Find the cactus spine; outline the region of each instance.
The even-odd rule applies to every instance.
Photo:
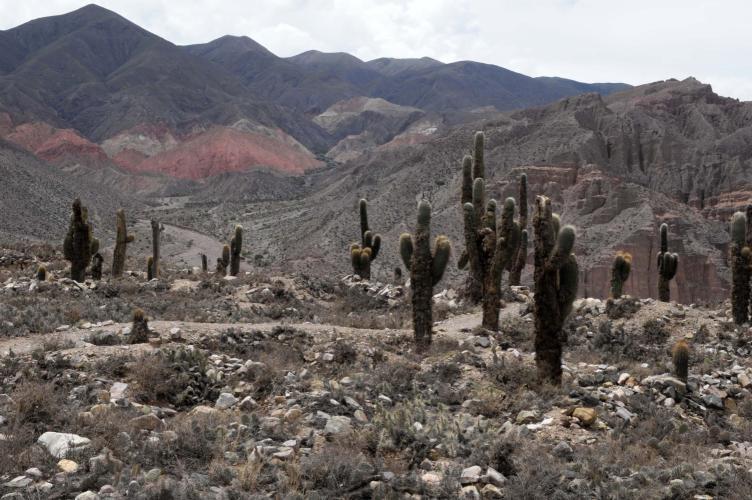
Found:
[[[665,302],[670,302],[670,281],[675,277],[678,265],[678,254],[668,252],[668,225],[664,223],[660,227],[661,250],[657,259],[657,265],[659,273],[658,290],[659,296],[659,300]]]
[[[573,302],[577,294],[578,278],[578,266],[575,256],[572,252],[575,240],[575,229],[571,226],[560,227],[559,220],[552,212],[550,200],[544,196],[537,196],[536,201],[536,208],[533,220],[534,236],[534,288],[535,340],[536,362],[539,380],[560,384],[562,371],[561,364],[562,347],[561,342],[561,329],[571,310]]]
[[[242,236],[243,230],[242,226],[238,225],[235,228],[235,232],[230,244],[230,276],[237,276],[240,269],[240,262],[242,246]]]
[[[689,347],[687,343],[684,339],[680,339],[675,345],[672,350],[672,357],[674,369],[674,373],[677,378],[685,382],[687,381],[688,377],[689,355]]]
[[[528,215],[527,190],[527,176],[524,172],[520,177],[519,184],[519,214],[518,223],[519,227],[523,232],[516,255],[513,257],[509,275],[509,285],[520,285],[522,272],[526,264],[527,257],[528,243],[527,223]]]
[[[749,317],[750,287],[750,262],[752,258],[752,253],[747,243],[748,236],[747,229],[748,219],[744,212],[736,212],[732,217],[730,230],[731,234],[730,255],[732,278],[731,300],[732,304],[732,315],[736,324],[742,324],[748,321]]]
[[[161,234],[164,230],[164,227],[156,220],[151,220],[152,233],[153,253],[152,257],[151,270],[152,278],[158,278],[160,269],[159,265],[160,257],[160,240]]]
[[[484,295],[483,287],[488,269],[482,246],[485,234],[480,232],[486,227],[486,211],[492,207],[486,205],[485,198],[485,178],[484,147],[485,137],[482,131],[477,131],[474,137],[474,145],[473,156],[466,155],[463,159],[462,168],[461,201],[464,223],[465,248],[458,262],[458,267],[463,270],[469,263],[469,272],[466,283],[466,293],[469,300],[473,303],[480,303]],[[465,208],[470,203],[473,209],[470,213]],[[495,213],[495,201],[493,207]]]
[[[224,245],[222,251],[222,256],[219,258],[217,260],[216,272],[218,275],[223,277],[227,275],[227,268],[230,263],[231,250],[229,245]]]
[[[132,243],[134,239],[133,235],[128,235],[124,210],[119,208],[116,213],[116,240],[113,254],[112,273],[113,278],[121,277],[124,271],[126,256],[126,250],[127,244]]]
[[[367,208],[367,202],[364,198],[359,201],[359,208],[361,239],[361,244],[353,243],[350,248],[351,261],[353,269],[353,273],[367,280],[371,278],[371,264],[378,256],[381,244],[381,236],[372,232],[369,227]]]
[[[93,246],[91,225],[88,222],[85,208],[81,204],[80,199],[76,198],[73,203],[71,219],[68,231],[63,244],[64,254],[65,259],[71,263],[71,278],[79,283],[85,281],[85,271],[91,259]]]
[[[430,232],[431,204],[424,200],[419,203],[416,229],[414,237],[408,233],[402,234],[400,238],[400,253],[404,264],[410,271],[414,336],[418,350],[422,350],[428,347],[431,342],[433,321],[432,316],[432,304],[433,288],[441,279],[445,270],[451,254],[451,246],[447,237],[443,235],[436,237],[433,254],[430,247]]]
[[[612,264],[611,273],[611,297],[615,299],[620,298],[623,294],[623,287],[630,274],[632,259],[632,255],[628,252],[619,251],[615,256]]]

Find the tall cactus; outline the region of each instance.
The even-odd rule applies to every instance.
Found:
[[[414,336],[417,348],[422,350],[428,347],[431,341],[433,323],[432,314],[432,304],[433,288],[441,279],[445,270],[451,254],[451,246],[447,237],[443,235],[436,237],[433,254],[430,247],[430,232],[431,204],[424,200],[419,203],[416,229],[414,237],[408,233],[402,234],[400,238],[400,253],[404,264],[410,271]]]
[[[742,324],[748,321],[749,317],[750,297],[750,262],[752,258],[751,248],[747,244],[747,229],[748,219],[744,212],[737,212],[732,215],[730,230],[731,234],[730,255],[732,278],[732,284],[731,297],[733,318],[736,324]]]
[[[611,297],[618,300],[623,294],[623,287],[630,274],[631,270],[632,256],[629,252],[620,251],[616,253],[613,261],[611,271]]]
[[[496,203],[493,199],[488,203],[484,219],[484,227],[479,230],[475,225],[475,206],[471,203],[465,203],[464,208],[464,216],[466,228],[483,236],[480,247],[476,249],[471,249],[469,253],[479,252],[481,261],[485,264],[483,268],[483,311],[482,326],[488,330],[497,331],[499,326],[500,293],[502,272],[513,257],[518,247],[520,236],[520,229],[518,223],[514,221],[515,203],[514,198],[508,198],[503,206],[500,225],[496,226]]]
[[[367,202],[364,198],[359,201],[359,209],[361,240],[361,244],[353,243],[350,248],[351,261],[353,269],[353,273],[367,280],[371,278],[371,264],[378,256],[381,244],[381,235],[375,234],[370,230],[368,221]]]
[[[85,209],[81,205],[80,199],[76,198],[72,205],[72,213],[69,228],[63,244],[64,254],[65,259],[71,263],[71,279],[81,283],[85,280],[85,273],[92,256],[92,231],[91,226],[88,222]]]
[[[527,175],[522,172],[519,182],[519,213],[518,224],[520,229],[524,231],[523,236],[520,240],[519,246],[514,257],[512,259],[509,276],[509,285],[520,285],[522,272],[526,264],[527,258],[528,243],[527,230],[528,209],[527,196]]]
[[[670,302],[670,281],[675,277],[678,265],[678,254],[668,252],[668,225],[664,223],[660,227],[661,250],[657,259],[657,266],[659,274],[658,288],[659,300],[665,302]]]
[[[560,385],[562,372],[561,363],[562,350],[561,339],[561,329],[571,310],[573,302],[577,295],[578,279],[578,263],[572,251],[575,240],[575,229],[569,225],[559,228],[560,224],[557,216],[553,214],[550,200],[544,196],[537,196],[536,201],[536,208],[533,220],[534,236],[534,289],[535,340],[536,362],[539,379]]]
[[[481,232],[486,226],[486,213],[491,207],[486,204],[484,150],[485,136],[483,132],[477,131],[474,138],[473,156],[466,155],[463,159],[462,166],[461,205],[464,222],[464,228],[465,248],[458,262],[458,268],[463,269],[469,265],[469,272],[466,282],[466,294],[471,303],[480,303],[484,294],[483,288],[488,267],[487,262],[482,251],[482,247],[486,232]],[[468,203],[472,205],[473,209],[472,213],[466,211],[465,207]],[[495,210],[495,201],[493,206]]]
[[[206,255],[205,254],[201,254],[201,268],[203,273],[209,272],[208,271],[208,260]]]
[[[235,232],[230,244],[231,255],[230,260],[230,276],[237,276],[240,269],[240,262],[242,246],[242,236],[243,230],[242,226],[238,225],[235,228]]]
[[[116,240],[113,254],[112,273],[112,277],[115,278],[121,277],[124,271],[126,256],[126,250],[127,244],[134,242],[134,235],[128,235],[124,210],[122,208],[116,211]]]
[[[160,246],[161,248],[160,240],[161,234],[164,230],[164,226],[155,220],[151,220],[152,236],[152,250],[153,248],[152,257],[151,270],[152,278],[159,278],[159,274],[160,268],[159,264],[160,258]]]

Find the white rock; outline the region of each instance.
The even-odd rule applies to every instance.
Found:
[[[52,432],[46,432],[38,438],[38,443],[45,447],[52,456],[56,458],[65,458],[70,451],[77,451],[87,447],[92,443],[89,439],[75,434]]]

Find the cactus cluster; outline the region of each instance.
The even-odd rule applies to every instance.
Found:
[[[116,237],[115,246],[113,254],[112,273],[112,277],[115,278],[121,277],[124,271],[126,256],[126,246],[134,241],[133,235],[128,235],[127,230],[125,214],[123,208],[116,211]]]
[[[88,211],[82,205],[80,199],[76,198],[72,205],[72,213],[69,228],[64,241],[63,247],[65,259],[71,263],[71,279],[80,282],[85,281],[86,269],[90,263],[93,256],[98,254],[99,246],[99,241],[92,234],[92,227],[88,220]]]
[[[432,305],[433,287],[441,280],[450,258],[451,246],[448,237],[441,235],[436,238],[433,253],[430,246],[431,204],[424,200],[419,203],[416,229],[414,237],[408,233],[402,234],[400,238],[400,254],[405,266],[410,272],[414,337],[418,350],[425,350],[431,343],[433,322],[432,315]]]
[[[668,225],[664,223],[660,226],[660,251],[657,258],[657,267],[659,275],[658,286],[658,290],[659,300],[665,302],[670,302],[670,281],[675,277],[678,265],[678,255],[668,251]]]
[[[521,284],[521,275],[527,260],[528,240],[527,225],[528,213],[527,190],[527,176],[524,172],[520,177],[519,182],[519,211],[518,224],[521,231],[521,237],[516,254],[512,259],[512,263],[509,272],[509,284],[517,286]]]
[[[730,260],[732,275],[732,288],[731,292],[732,310],[732,315],[736,324],[743,324],[749,320],[750,298],[750,266],[752,262],[752,250],[749,245],[752,235],[747,226],[751,221],[744,212],[735,212],[732,217],[730,227],[731,238],[730,247]],[[752,204],[746,208],[748,213],[752,212]]]
[[[571,310],[578,289],[578,265],[575,256],[572,252],[575,241],[575,229],[571,226],[560,227],[559,219],[552,211],[550,199],[539,195],[536,199],[536,208],[533,220],[534,236],[534,292],[535,342],[536,361],[538,376],[541,381],[547,381],[557,385],[561,383],[561,358],[562,354],[561,333],[562,327]]]
[[[370,230],[368,221],[367,202],[365,199],[360,199],[359,204],[361,243],[353,243],[350,248],[351,261],[353,269],[353,273],[368,281],[371,277],[371,264],[378,256],[381,245],[381,235],[375,234]]]
[[[240,265],[242,246],[242,241],[243,229],[241,225],[237,225],[230,243],[230,276],[237,276],[240,269]]]
[[[616,253],[613,261],[611,271],[611,297],[615,299],[620,298],[623,294],[623,290],[624,284],[628,278],[631,270],[632,256],[629,252],[620,251]]]

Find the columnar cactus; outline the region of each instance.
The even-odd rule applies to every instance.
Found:
[[[657,266],[659,274],[658,289],[659,301],[670,302],[670,282],[676,274],[679,259],[677,254],[668,252],[668,226],[664,222],[660,227],[661,250],[657,259]]]
[[[443,235],[436,237],[433,254],[430,247],[430,232],[431,204],[424,200],[419,203],[416,229],[414,237],[407,233],[402,234],[400,238],[400,253],[404,264],[410,271],[414,336],[418,350],[426,349],[431,343],[433,321],[432,316],[432,304],[433,288],[441,279],[445,270],[451,254],[451,246],[447,237]]]
[[[100,253],[96,253],[92,258],[91,275],[94,280],[102,280],[102,268],[104,259]]]
[[[362,198],[359,202],[361,244],[353,243],[350,248],[351,261],[353,268],[353,273],[367,280],[371,278],[371,264],[378,256],[381,244],[381,236],[372,232],[369,227],[367,208],[367,201]]]
[[[216,274],[223,277],[227,275],[227,268],[230,263],[231,250],[229,245],[224,245],[222,251],[222,256],[217,259]]]
[[[730,255],[732,278],[731,300],[732,304],[732,314],[736,324],[742,324],[748,321],[749,317],[750,287],[750,262],[752,258],[752,252],[747,243],[748,234],[746,233],[748,221],[747,216],[742,212],[736,212],[732,217],[730,230],[731,234]]]
[[[208,272],[208,260],[206,255],[205,254],[201,254],[201,268],[204,273]]]
[[[41,282],[47,280],[47,270],[45,266],[44,265],[40,265],[37,270],[36,275],[36,279]]]
[[[560,384],[562,372],[561,363],[562,350],[561,339],[561,329],[571,309],[577,294],[578,280],[578,263],[572,251],[575,240],[575,229],[568,225],[560,228],[558,217],[552,213],[550,200],[544,196],[537,196],[536,201],[536,208],[533,220],[534,236],[534,290],[535,340],[536,362],[539,380]]]
[[[150,281],[155,278],[154,273],[154,260],[153,256],[149,256],[147,259],[147,280]]]
[[[71,278],[79,283],[85,281],[85,271],[91,260],[92,254],[92,232],[91,227],[87,220],[84,209],[81,204],[80,199],[76,198],[73,203],[71,220],[68,231],[63,246],[65,259],[71,263]]]
[[[465,226],[469,231],[474,232],[483,236],[480,247],[470,250],[467,254],[478,252],[480,259],[484,264],[483,271],[483,313],[482,326],[488,330],[497,331],[499,326],[500,293],[502,272],[513,257],[518,247],[520,239],[520,229],[518,223],[514,221],[515,203],[514,198],[508,198],[503,206],[500,225],[496,226],[496,203],[493,199],[488,203],[484,221],[484,227],[480,229],[475,227],[475,206],[471,203],[465,204],[464,209]]]
[[[480,232],[486,225],[486,212],[491,208],[495,208],[495,201],[492,207],[487,206],[485,200],[485,177],[484,148],[485,136],[481,131],[475,133],[473,156],[466,155],[463,159],[462,168],[461,201],[464,223],[465,248],[458,262],[458,268],[463,269],[469,265],[469,272],[466,283],[466,294],[468,299],[475,304],[481,302],[483,295],[483,286],[488,268],[483,258],[482,245],[485,235]],[[472,214],[466,211],[466,206],[469,202],[473,208]]]
[[[674,345],[672,352],[672,357],[674,369],[674,375],[679,379],[686,382],[688,378],[689,354],[689,347],[687,343],[683,338]]]
[[[164,226],[163,226],[156,220],[151,220],[152,234],[153,251],[152,260],[152,274],[153,278],[159,278],[160,245],[160,240],[161,234],[164,230]]]
[[[134,309],[133,318],[130,334],[128,338],[130,344],[144,343],[148,342],[149,333],[150,333],[148,326],[148,321],[144,313],[141,309]]]
[[[113,254],[112,273],[113,278],[121,277],[124,271],[126,256],[126,246],[134,241],[134,235],[128,235],[124,210],[119,208],[116,213],[116,240]]]
[[[620,251],[616,253],[613,261],[611,271],[611,297],[615,299],[620,298],[623,294],[623,287],[630,274],[632,259],[632,255],[628,252]]]
[[[237,276],[240,269],[240,259],[242,247],[242,233],[243,231],[242,226],[238,225],[235,228],[235,232],[230,244],[230,276]]]
[[[515,256],[513,257],[509,275],[509,285],[520,285],[522,272],[526,264],[528,247],[527,226],[528,213],[527,192],[527,177],[524,172],[520,177],[519,184],[519,215],[518,222],[520,229],[524,231],[523,237],[520,240],[519,246]]]

